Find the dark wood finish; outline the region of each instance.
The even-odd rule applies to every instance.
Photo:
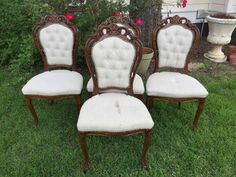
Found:
[[[90,132],[79,132],[80,142],[80,144],[83,156],[84,156],[84,160],[82,164],[82,168],[85,173],[86,173],[89,168],[90,164],[89,156],[88,153],[88,149],[86,141],[86,137],[89,136],[94,136],[113,137],[117,137],[133,135],[140,134],[144,134],[145,136],[141,158],[142,163],[143,167],[145,170],[149,170],[149,164],[147,158],[147,153],[149,148],[151,144],[152,138],[152,131],[148,129],[139,129],[139,130],[120,132],[96,132],[98,131]]]
[[[86,142],[86,133],[79,132],[81,133],[79,133],[80,139],[80,143],[82,151],[84,157],[84,161],[82,165],[82,168],[85,173],[89,168],[89,159],[88,150]]]
[[[102,28],[105,26],[113,26],[117,24],[120,24],[125,25],[123,26],[129,29],[132,29],[134,33],[135,36],[140,39],[142,38],[142,32],[140,27],[135,23],[133,21],[130,17],[116,16],[112,16],[108,18],[98,26],[98,30],[104,29]],[[134,96],[138,98],[143,101],[143,96],[144,98],[143,94],[135,94]]]
[[[133,95],[133,83],[134,79],[137,69],[138,65],[140,62],[142,57],[143,47],[142,42],[135,36],[125,27],[119,27],[114,24],[107,26],[100,26],[94,35],[89,38],[86,43],[85,50],[85,55],[87,64],[94,83],[93,90],[93,95],[95,95],[107,90],[114,89],[123,91],[127,91],[128,95]],[[99,88],[98,85],[97,75],[94,63],[93,62],[91,54],[92,48],[95,43],[105,39],[106,38],[111,36],[115,36],[125,41],[127,41],[133,44],[133,45],[136,49],[136,54],[134,62],[130,72],[130,82],[128,88],[111,87],[103,88]],[[103,30],[106,30],[106,34],[104,34]],[[126,31],[123,34],[122,31]]]
[[[28,96],[25,96],[25,100],[26,104],[28,107],[32,115],[33,119],[34,126],[35,125],[39,124],[38,123],[38,117],[36,113],[32,103],[32,99]]]
[[[86,61],[91,75],[94,83],[93,95],[97,95],[104,90],[108,90],[114,88],[120,90],[126,90],[128,95],[133,95],[133,80],[136,73],[137,67],[141,60],[142,52],[143,47],[141,41],[136,37],[125,27],[119,27],[115,25],[101,25],[95,34],[89,38],[86,44],[85,51]],[[120,38],[125,41],[132,43],[136,49],[137,53],[132,67],[130,73],[130,83],[128,88],[123,88],[111,87],[103,89],[99,88],[98,83],[98,78],[94,64],[91,56],[91,52],[92,48],[95,43],[104,39],[111,36],[115,36]],[[145,139],[141,158],[144,169],[148,169],[147,152],[149,147],[151,143],[151,139],[152,135],[151,130],[147,129],[140,129],[138,130],[128,131],[122,132],[118,132],[86,131],[82,131],[84,132],[79,131],[80,139],[80,143],[82,151],[84,158],[83,166],[83,171],[86,172],[89,167],[89,160],[88,151],[86,143],[86,136],[104,136],[108,137],[115,136],[125,136],[139,134],[145,134]],[[104,28],[107,31],[105,35],[103,32]],[[122,34],[121,31],[125,31],[125,34]]]
[[[54,69],[66,68],[70,70],[76,71],[77,69],[76,58],[77,60],[77,51],[79,39],[79,31],[76,26],[74,26],[71,22],[67,20],[65,16],[61,15],[53,15],[49,16],[46,16],[43,18],[41,20],[32,30],[34,42],[40,53],[44,63],[44,70],[46,71]],[[70,29],[73,33],[74,37],[74,41],[72,55],[72,65],[49,65],[45,54],[39,38],[39,34],[40,30],[46,27],[51,24],[60,24]],[[62,95],[52,96],[32,95],[24,95],[26,104],[32,114],[33,118],[33,122],[36,126],[38,123],[38,117],[36,113],[32,103],[32,99],[43,99],[52,100],[52,101],[57,99],[57,100],[69,98],[75,98],[77,103],[77,109],[79,112],[81,104],[81,100],[80,95]]]
[[[149,130],[145,132],[145,137],[142,156],[142,161],[144,169],[149,170],[149,166],[147,158],[147,153],[149,146],[150,148],[152,137],[152,132]]]
[[[108,18],[103,22],[99,25],[98,29],[103,28],[103,26],[107,26],[115,24],[121,24],[125,26],[125,27],[129,29],[129,28],[133,30],[135,36],[137,36],[140,40],[142,36],[141,28],[135,23],[133,21],[130,17],[116,16],[112,16]]]
[[[197,130],[198,126],[198,123],[200,116],[202,113],[204,109],[205,103],[205,99],[203,98],[201,99],[199,99],[199,103],[197,111],[195,116],[194,123],[194,130]]]
[[[184,17],[180,17],[177,15],[173,16],[175,17],[169,17],[163,20],[157,25],[153,31],[152,36],[152,43],[154,51],[155,64],[155,68],[153,73],[158,72],[160,72],[159,61],[159,54],[158,50],[157,37],[160,30],[163,29],[170,27],[172,25],[180,25],[187,29],[191,30],[194,35],[194,37],[191,48],[190,49],[187,56],[184,67],[179,69],[180,68],[166,68],[172,71],[174,71],[186,74],[189,72],[188,69],[188,64],[190,60],[190,58],[193,54],[196,48],[198,47],[200,39],[200,34],[199,30],[196,25],[192,24],[188,19]],[[194,123],[194,129],[195,131],[198,127],[198,121],[202,112],[204,108],[205,98],[172,98],[168,97],[152,96],[147,96],[146,106],[150,111],[153,106],[154,99],[155,100],[178,102],[178,106],[180,109],[181,105],[181,102],[198,101],[199,101],[199,104],[198,109],[195,116]]]
[[[41,20],[32,30],[34,42],[40,53],[44,63],[44,70],[47,71],[50,69],[59,68],[64,67],[75,71],[76,69],[77,52],[79,39],[79,31],[75,25],[74,25],[69,21],[68,21],[66,17],[62,15],[53,15],[49,16],[46,16],[43,18]],[[60,24],[67,27],[68,28],[72,31],[74,36],[73,35],[74,41],[72,55],[72,65],[49,65],[47,61],[47,57],[46,56],[43,48],[41,44],[39,36],[40,30],[46,27],[51,24]]]
[[[175,17],[169,17],[161,21],[160,24],[157,25],[153,31],[152,36],[152,45],[154,50],[155,64],[155,72],[156,72],[160,71],[159,62],[159,56],[158,47],[157,38],[159,31],[172,25],[179,25],[192,31],[194,35],[194,40],[193,38],[192,46],[189,51],[186,59],[184,68],[171,68],[169,69],[175,70],[182,73],[188,73],[188,65],[189,61],[195,50],[198,46],[200,41],[200,34],[199,30],[196,25],[192,24],[191,21],[184,17],[180,17],[177,15],[173,16]]]

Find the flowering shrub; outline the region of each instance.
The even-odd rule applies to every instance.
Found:
[[[187,2],[189,1],[186,0],[162,0],[163,3],[167,5],[169,5],[185,8],[187,6]]]

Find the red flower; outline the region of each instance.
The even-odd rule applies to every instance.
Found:
[[[141,26],[143,23],[142,19],[137,19],[136,24],[139,26]]]
[[[116,11],[115,13],[114,11],[114,15],[117,16],[121,16],[122,13],[120,11]]]
[[[182,6],[184,9],[187,5],[187,0],[183,0],[182,2]]]
[[[74,20],[75,19],[75,15],[72,13],[67,13],[66,18],[70,21]]]

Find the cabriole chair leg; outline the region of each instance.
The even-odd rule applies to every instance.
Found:
[[[181,102],[178,102],[178,109],[181,109]]]
[[[205,104],[205,98],[201,99],[203,98],[199,99],[198,109],[197,110],[194,121],[194,131],[197,130],[198,126],[198,122],[200,118],[200,116],[203,111]]]
[[[25,99],[26,104],[32,115],[33,119],[34,126],[35,124],[37,127],[38,123],[38,117],[36,113],[32,103],[32,99],[26,96],[24,97]]]
[[[86,134],[84,133],[79,133],[80,139],[80,144],[84,158],[84,161],[82,165],[82,168],[84,172],[85,174],[89,168],[89,159],[88,150],[86,142]]]
[[[147,97],[146,105],[149,111],[152,109],[153,105],[153,98],[148,96]]]
[[[77,106],[77,110],[79,114],[81,107],[81,98],[78,94],[78,96],[75,96]]]
[[[149,131],[145,131],[145,137],[143,149],[142,156],[142,166],[143,164],[144,169],[149,170],[149,166],[147,158],[147,153],[149,146],[150,148],[152,138],[152,134],[151,130],[147,130]]]
[[[50,100],[50,105],[53,105],[54,104],[54,100]]]

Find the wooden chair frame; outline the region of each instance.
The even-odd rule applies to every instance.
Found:
[[[186,58],[184,67],[179,69],[180,68],[172,68],[168,67],[167,69],[169,69],[173,71],[176,71],[181,73],[188,74],[189,70],[188,69],[188,64],[190,60],[190,58],[193,54],[196,48],[198,47],[200,39],[200,34],[199,30],[196,25],[192,24],[188,19],[183,17],[180,17],[177,15],[173,17],[169,17],[163,20],[157,25],[153,31],[152,36],[152,44],[154,51],[155,63],[155,67],[153,73],[158,72],[159,72],[161,68],[159,66],[159,54],[158,49],[157,36],[160,30],[163,29],[170,27],[172,25],[179,25],[192,31],[194,37],[191,48],[190,49]],[[199,98],[195,97],[191,98],[173,98],[167,97],[151,96],[147,96],[147,100],[146,104],[149,110],[151,110],[154,100],[157,99],[163,101],[167,101],[178,102],[180,108],[181,102],[197,101],[199,102],[197,111],[194,120],[194,129],[195,131],[198,127],[198,123],[200,116],[203,111],[205,103],[205,98]]]
[[[70,22],[67,20],[65,16],[61,15],[53,15],[49,16],[46,16],[43,18],[41,20],[32,30],[34,42],[40,53],[44,64],[44,71],[47,71],[55,69],[65,68],[74,71],[76,71],[77,67],[76,61],[77,57],[77,51],[79,39],[79,32],[76,26],[75,26]],[[41,29],[51,24],[60,24],[65,26],[69,28],[73,33],[74,42],[73,46],[72,57],[72,65],[50,65],[48,64],[46,55],[40,41],[39,37],[39,33]],[[33,121],[34,125],[38,125],[38,117],[32,103],[32,99],[40,99],[53,100],[57,100],[69,98],[75,98],[77,103],[77,108],[78,112],[79,112],[81,105],[81,99],[80,95],[76,94],[72,95],[64,95],[52,96],[32,95],[24,95],[25,102],[29,109],[33,117]]]
[[[141,60],[142,54],[142,49],[143,47],[141,41],[136,37],[125,27],[119,27],[115,25],[110,25],[108,26],[104,25],[99,27],[99,28],[93,36],[89,38],[86,44],[85,51],[85,55],[87,64],[94,83],[93,95],[97,95],[102,91],[112,89],[123,90],[127,90],[128,95],[133,96],[133,82],[136,71],[138,65]],[[111,36],[115,36],[125,41],[129,41],[135,46],[136,50],[136,54],[134,62],[130,72],[130,80],[128,88],[111,87],[103,88],[99,88],[96,70],[92,58],[91,53],[93,46],[96,42],[100,41]],[[147,157],[147,152],[149,147],[151,143],[152,135],[151,129],[141,129],[137,130],[122,132],[101,132],[95,131],[93,132],[79,131],[80,143],[84,158],[84,161],[82,166],[85,173],[89,167],[89,160],[88,151],[86,143],[86,138],[88,135],[99,136],[125,136],[139,134],[144,134],[145,136],[142,155],[141,157],[143,166],[146,170],[149,167]],[[122,35],[120,31],[125,30],[125,34]],[[107,32],[107,34],[103,34],[104,28]],[[126,37],[129,36],[130,38]]]
[[[132,19],[128,17],[118,16],[111,16],[108,18],[98,26],[98,29],[100,29],[104,27],[105,26],[111,26],[117,24],[121,24],[128,29],[132,29],[134,33],[134,34],[137,38],[141,40],[142,36],[141,28],[135,23],[134,23]],[[143,101],[144,101],[144,94],[135,94],[134,96]],[[92,94],[91,95],[92,97]]]
[[[142,35],[141,28],[135,23],[133,21],[130,17],[116,16],[111,16],[108,18],[98,26],[98,30],[99,28],[103,28],[103,26],[108,26],[114,24],[121,24],[125,26],[127,28],[129,28],[133,30],[134,31],[134,35],[138,37],[141,40]]]

